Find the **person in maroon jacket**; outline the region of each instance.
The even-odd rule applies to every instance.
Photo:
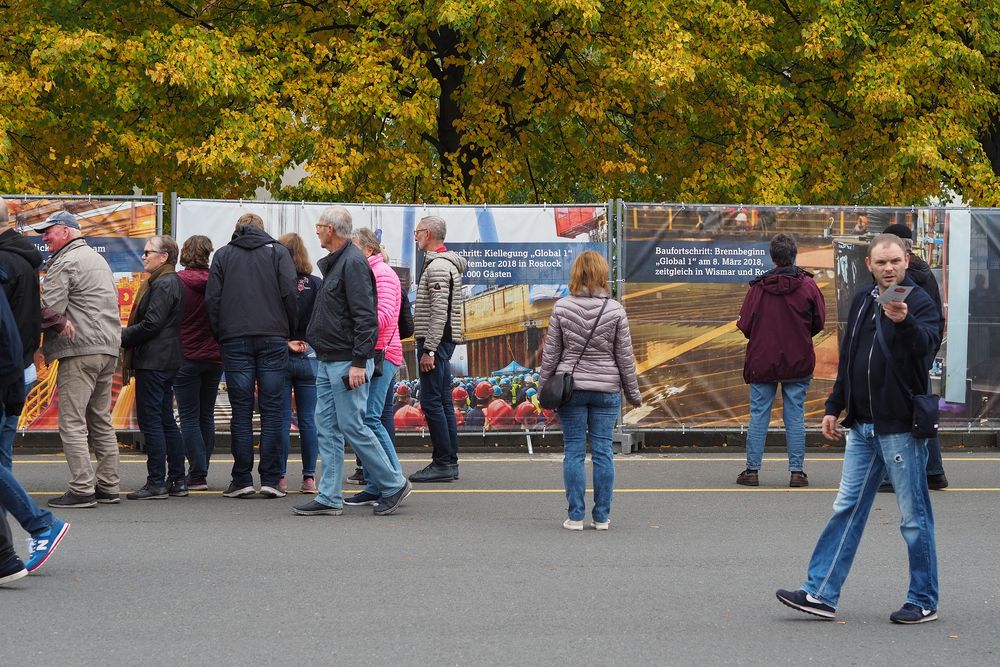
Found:
[[[204,297],[209,274],[209,258],[213,248],[211,240],[207,236],[193,235],[184,242],[179,261],[186,268],[176,274],[183,286],[185,305],[181,323],[181,338],[184,361],[174,380],[174,389],[181,425],[181,431],[188,461],[187,489],[192,490],[208,490],[207,478],[209,462],[213,451],[215,430],[214,413],[222,370],[221,349],[211,333]]]
[[[757,487],[774,396],[780,383],[790,472],[790,487],[808,487],[808,478],[803,469],[805,443],[804,402],[815,365],[815,355],[812,338],[823,329],[825,322],[825,304],[823,296],[810,273],[796,266],[797,246],[793,236],[781,232],[770,241],[770,256],[776,267],[754,279],[742,305],[737,325],[748,340],[745,358],[744,379],[750,386],[750,420],[747,437],[746,469],[737,477],[737,484]]]

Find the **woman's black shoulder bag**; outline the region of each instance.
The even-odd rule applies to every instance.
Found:
[[[602,316],[610,299],[606,297],[599,312],[594,325],[587,338],[573,366],[572,372],[564,373],[556,372],[545,382],[541,385],[538,396],[540,405],[546,409],[557,409],[567,403],[572,396],[574,389],[574,380],[573,375],[599,324]]]

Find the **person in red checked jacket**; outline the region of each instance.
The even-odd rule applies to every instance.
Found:
[[[750,387],[750,420],[747,437],[746,469],[737,476],[737,484],[757,487],[774,396],[780,383],[782,392],[783,419],[786,435],[791,487],[808,487],[808,478],[803,469],[805,444],[804,403],[815,365],[815,354],[812,340],[825,326],[825,304],[823,296],[810,273],[795,265],[797,246],[793,236],[781,232],[770,241],[770,256],[776,267],[754,279],[742,305],[737,325],[748,340],[745,357],[744,380]]]

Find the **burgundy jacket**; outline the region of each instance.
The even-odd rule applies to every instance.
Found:
[[[810,378],[815,368],[815,354],[812,338],[823,329],[825,322],[825,304],[823,296],[810,273],[796,266],[775,268],[750,282],[750,288],[742,305],[737,325],[748,340],[744,368],[744,380],[748,383],[774,383],[782,381],[803,380]]]
[[[181,339],[184,358],[188,360],[215,363],[221,363],[221,351],[218,343],[212,336],[204,299],[209,273],[208,269],[193,268],[180,271],[176,274],[183,286],[184,294],[184,310],[181,323]]]

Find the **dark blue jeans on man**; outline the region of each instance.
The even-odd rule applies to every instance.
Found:
[[[189,477],[193,480],[202,480],[207,477],[209,465],[215,442],[215,423],[214,414],[223,365],[206,361],[192,360],[185,360],[175,377],[173,385],[180,421],[180,428],[189,466]]]
[[[238,486],[251,486],[254,457],[252,423],[255,387],[261,425],[261,443],[258,470],[261,485],[277,488],[281,473],[281,432],[283,424],[283,399],[286,383],[288,360],[287,341],[281,336],[249,336],[227,340],[222,344],[223,362],[232,414],[231,419],[231,451],[234,458],[231,481]]]
[[[429,373],[419,372],[420,387],[419,402],[425,418],[432,443],[432,461],[440,465],[456,465],[458,461],[458,434],[451,394],[451,380],[450,361],[456,346],[450,342],[441,342],[436,349],[434,358],[435,366]],[[421,358],[425,349],[421,339],[417,344],[417,359]]]
[[[135,402],[138,425],[144,440],[144,446],[147,456],[147,484],[151,487],[163,487],[168,482],[184,481],[185,461],[183,440],[174,418],[172,385],[177,370],[160,370],[138,369],[134,371],[136,380]]]

